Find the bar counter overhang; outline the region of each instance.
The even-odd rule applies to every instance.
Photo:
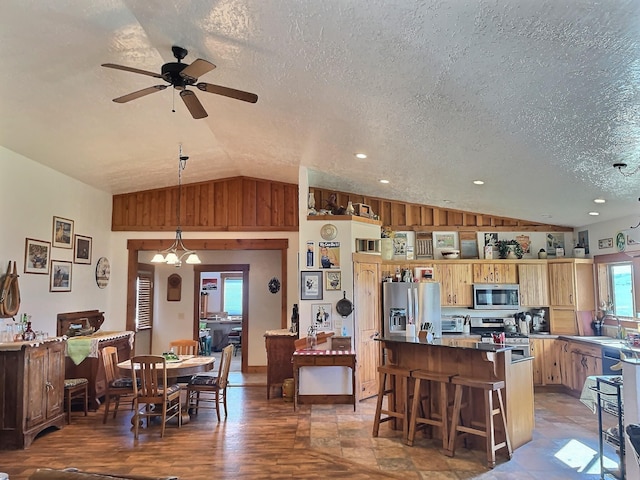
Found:
[[[391,335],[375,339],[382,343],[384,349],[383,362],[411,370],[424,369],[439,373],[469,377],[481,380],[502,380],[506,383],[503,391],[508,429],[513,450],[532,440],[534,424],[534,406],[532,357],[521,357],[512,354],[510,346],[482,343],[472,343],[460,345],[452,338],[435,339],[431,342],[414,337],[409,337],[402,335]],[[484,417],[481,411],[483,398],[474,399],[474,420],[483,421]],[[402,397],[398,391],[397,401],[401,401]]]

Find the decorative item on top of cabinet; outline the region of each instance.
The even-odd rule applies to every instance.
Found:
[[[415,251],[417,259],[433,259],[433,240],[431,232],[416,232],[416,246]]]

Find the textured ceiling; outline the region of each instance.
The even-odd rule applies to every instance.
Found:
[[[310,185],[571,227],[640,213],[640,173],[626,179],[611,167],[614,162],[627,162],[630,170],[640,164],[640,3],[636,0],[451,0],[447,1],[369,0],[138,0],[71,1],[3,0],[0,4],[0,86],[0,145],[108,192],[117,193],[175,185],[179,143],[190,158],[183,179],[184,183],[240,175],[297,183],[299,165],[311,169]],[[193,89],[210,116],[195,121],[172,88],[120,105],[111,99],[163,82],[152,77],[100,67],[108,62],[159,72],[162,64],[173,60],[171,45],[188,48],[187,64],[200,57],[218,66],[199,80],[256,93],[259,102],[251,104]],[[368,160],[355,160],[354,152],[367,152]],[[597,196],[608,200],[602,207],[592,204]],[[475,178],[487,182],[480,187],[471,184]],[[600,211],[600,217],[587,216],[590,210]]]

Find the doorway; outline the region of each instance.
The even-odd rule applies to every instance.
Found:
[[[248,264],[203,264],[194,266],[194,302],[198,302],[199,306],[194,317],[194,329],[201,333],[201,326],[205,323],[211,347],[211,354],[218,357],[221,350],[230,343],[234,345],[234,356],[232,360],[232,371],[246,372],[248,368],[246,348],[242,348],[242,338],[247,339],[249,328],[249,295],[250,289]],[[236,360],[239,353],[240,361]]]

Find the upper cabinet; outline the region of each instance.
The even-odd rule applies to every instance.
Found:
[[[518,273],[516,264],[512,263],[473,263],[473,283],[492,283],[513,284],[518,283]]]
[[[579,311],[583,311],[594,310],[595,305],[594,276],[593,265],[591,260],[567,259],[561,262],[557,261],[549,263],[548,268],[549,272],[550,302],[551,306],[564,307],[570,307]]]
[[[548,267],[546,263],[533,263],[529,264],[518,264],[518,277],[520,288],[520,301],[522,307],[541,307],[549,305]]]
[[[471,264],[464,262],[458,262],[456,263],[439,263],[435,265],[435,269],[434,280],[441,283],[441,302],[442,306],[473,306],[472,280],[473,280]]]

